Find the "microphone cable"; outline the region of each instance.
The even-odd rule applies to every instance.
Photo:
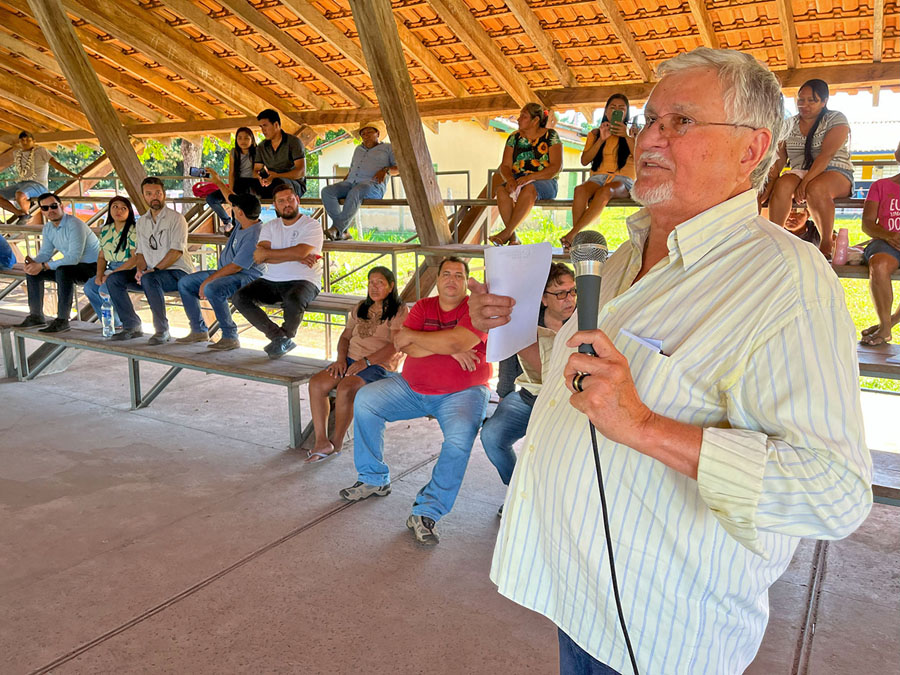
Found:
[[[634,675],[639,675],[638,667],[625,620],[619,593],[609,521],[607,505],[595,428],[593,423],[589,423],[600,498],[611,576],[611,581],[619,620],[631,662]]]

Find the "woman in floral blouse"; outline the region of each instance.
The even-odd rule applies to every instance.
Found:
[[[366,384],[387,377],[389,372],[398,370],[400,356],[393,344],[393,335],[402,328],[408,311],[399,298],[394,275],[389,269],[378,265],[369,271],[367,297],[348,318],[346,326],[339,340],[337,358],[335,362],[309,380],[309,399],[315,434],[315,445],[307,461],[313,463],[330,458],[341,450],[345,435],[353,418],[353,404],[357,391]],[[334,410],[335,420],[332,436],[328,437],[329,393],[336,388]]]
[[[490,241],[496,245],[520,243],[514,231],[527,216],[536,200],[555,199],[558,188],[557,177],[562,165],[562,146],[557,131],[547,128],[550,112],[537,103],[528,103],[522,109],[518,118],[518,131],[508,136],[501,165],[492,182],[492,191],[496,196],[499,212],[505,227],[500,233],[490,237]]]
[[[131,201],[123,196],[117,196],[110,199],[107,219],[99,233],[100,251],[97,260],[97,274],[85,283],[84,292],[99,318],[102,302],[101,294],[107,294],[106,279],[119,267],[132,256],[136,243],[136,232],[134,211]],[[116,328],[122,326],[116,316]]]

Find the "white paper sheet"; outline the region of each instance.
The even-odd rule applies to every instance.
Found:
[[[514,354],[535,342],[537,323],[541,299],[546,282],[552,258],[552,248],[549,241],[537,244],[496,247],[485,249],[485,278],[489,292],[514,298],[516,303],[513,309],[510,322],[490,331],[487,346],[487,361],[497,362]]]

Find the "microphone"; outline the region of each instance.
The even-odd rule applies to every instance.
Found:
[[[591,230],[583,230],[575,236],[572,244],[570,257],[574,268],[577,293],[578,331],[593,330],[597,328],[602,269],[609,255],[605,238],[601,233]],[[593,347],[588,344],[581,344],[578,352],[594,355]]]

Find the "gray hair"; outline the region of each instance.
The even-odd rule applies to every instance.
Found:
[[[750,174],[751,184],[758,190],[763,187],[767,174],[775,160],[776,150],[785,130],[784,100],[778,80],[766,66],[748,54],[732,50],[699,47],[662,63],[657,69],[658,78],[678,72],[701,68],[712,68],[716,70],[723,93],[725,111],[729,122],[749,126],[756,129],[765,128],[771,130],[772,136],[769,147],[760,162]]]

